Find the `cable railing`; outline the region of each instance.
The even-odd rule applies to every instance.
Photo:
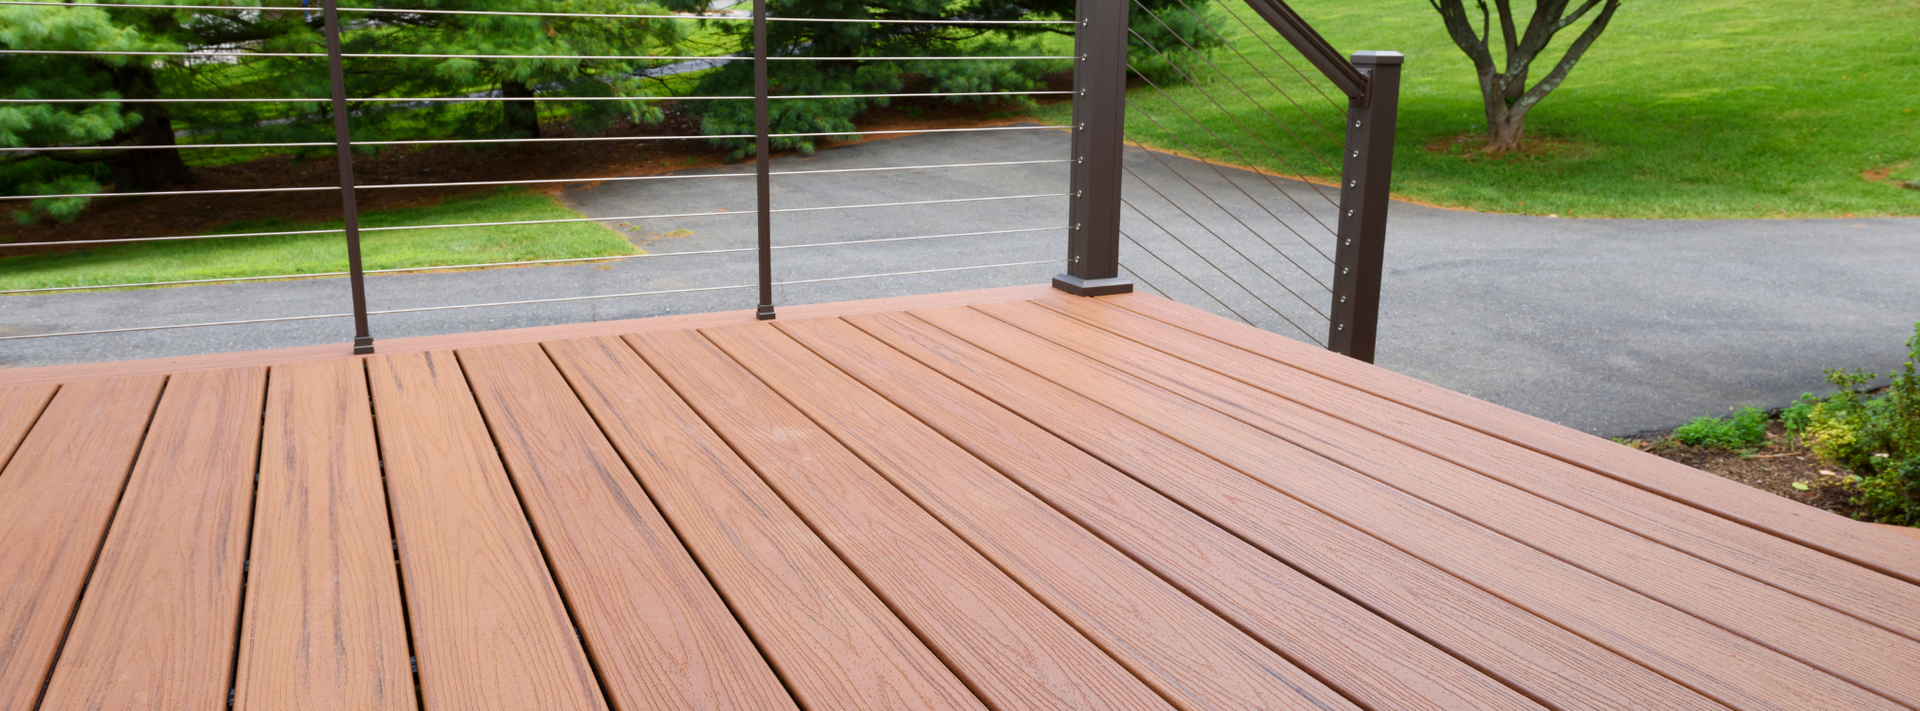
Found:
[[[351,318],[355,354],[375,349],[370,317],[756,290],[756,315],[775,318],[776,288],[1064,265],[1053,284],[1070,294],[1097,295],[1143,288],[1191,302],[1202,300],[1249,324],[1285,331],[1362,359],[1371,359],[1394,99],[1380,58],[1354,72],[1361,84],[1331,82],[1349,97],[1348,117],[1331,117],[1311,96],[1335,101],[1264,36],[1259,40],[1311,89],[1290,92],[1226,34],[1228,26],[1183,0],[1156,10],[1140,2],[1081,1],[1075,20],[773,17],[762,0],[748,13],[671,15],[339,7],[336,0],[320,0],[325,52],[217,48],[193,51],[3,49],[0,55],[326,60],[330,96],[309,98],[117,96],[0,99],[0,105],[289,105],[321,108],[300,122],[332,121],[333,139],[0,147],[0,157],[102,152],[333,149],[340,179],[330,184],[0,196],[0,201],[89,200],[335,193],[341,201],[340,226],[0,243],[0,258],[24,252],[149,243],[339,237],[346,269],[0,289],[0,297],[345,278],[352,308],[307,314],[0,335],[0,342]],[[1046,125],[886,128],[775,132],[769,105],[791,100],[1006,99],[1072,97],[1071,147],[1065,157],[928,162],[908,165],[773,169],[774,141],[1060,130]],[[750,51],[717,55],[346,52],[342,13],[752,22]],[[751,95],[566,96],[547,91],[509,97],[504,89],[456,96],[348,96],[348,68],[354,60],[519,60],[751,62]],[[752,133],[479,137],[385,136],[355,138],[349,126],[366,106],[453,106],[478,102],[567,103],[754,102]],[[752,142],[752,168],[590,176],[359,182],[355,175],[356,152],[383,148],[596,145],[692,140]],[[608,216],[362,225],[361,192],[616,184],[732,184],[754,178],[753,209],[670,210]],[[362,236],[420,234],[424,231],[719,221],[742,233],[743,215],[754,215],[752,246],[365,268]],[[686,259],[750,257],[758,277],[711,285],[674,286],[675,272],[663,269],[638,278],[660,287],[456,303],[370,307],[367,278],[536,266],[684,263]],[[1072,54],[821,56],[769,46],[767,27],[779,22],[1072,27]],[[775,93],[770,62],[1061,61],[1073,70],[1073,90],[894,91],[889,93]],[[1066,170],[1066,189],[982,195],[774,205],[773,179],[1028,168]],[[1064,259],[1001,259],[956,266],[903,264],[856,274],[776,274],[776,253],[873,245],[1032,238],[1048,234],[1067,237]],[[1067,218],[1056,226],[873,232],[885,219],[857,219],[868,232],[820,241],[776,241],[775,219],[854,211],[959,210],[973,205],[1065,202]],[[1331,80],[1324,44],[1305,24],[1283,29],[1273,18],[1294,17],[1279,0],[1248,0],[1270,28],[1256,27],[1234,11],[1225,14],[1250,33],[1275,29]],[[0,6],[223,11],[268,10],[312,12],[315,8],[0,1]],[[1177,45],[1157,47],[1132,15],[1166,31]],[[1165,15],[1183,11],[1206,36],[1183,35]],[[1344,145],[1332,145],[1332,122],[1348,123]],[[1252,76],[1209,47],[1227,47]],[[1331,187],[1324,176],[1338,165],[1343,174]]]

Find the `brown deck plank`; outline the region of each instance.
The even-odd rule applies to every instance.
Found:
[[[620,454],[640,480],[801,706],[811,709],[983,709],[974,696],[626,343],[610,337],[546,343],[547,350]]]
[[[1549,699],[1562,708],[1638,708],[1659,709],[1720,707],[1674,682],[1321,512],[1142,424],[910,317],[891,314],[844,319],[910,358],[979,393],[1223,527],[1372,610],[1539,699]]]
[[[972,310],[961,308],[914,312],[922,320],[1159,431],[1436,566],[1729,705],[1744,707],[1892,707],[1889,700],[1559,561],[1198,404],[1153,387]],[[1405,465],[1419,469],[1427,464],[1414,459]]]
[[[1920,541],[1851,524],[1844,518],[1643,452],[1273,334],[1231,322],[1151,295],[1133,294],[1102,300],[1459,424],[1682,503],[1828,553],[1920,585]]]
[[[942,659],[984,701],[995,708],[1102,709],[1169,709],[1166,702],[851,453],[722,351],[744,347],[728,329],[711,334],[713,345],[691,332],[664,333],[647,340],[653,350],[673,349],[673,363],[662,373],[757,472]],[[768,327],[737,327],[782,338]]]
[[[164,382],[160,376],[72,382],[51,399],[0,474],[0,711],[30,711],[38,700],[144,436]]]
[[[195,372],[172,376],[160,401],[39,708],[49,711],[86,708],[224,709],[232,670],[267,373],[265,367]]]
[[[623,710],[652,709],[794,709],[793,701],[554,365],[536,343],[462,349],[456,352],[547,556],[614,707]]]
[[[1316,411],[1033,304],[984,304],[974,309],[1097,362],[1204,405],[1547,554],[1910,705],[1920,706],[1920,643],[1653,541],[1563,506],[1431,456],[1372,431]]]
[[[1186,708],[1353,708],[1352,703],[1215,615],[899,409],[767,325],[706,332],[752,372],[733,375],[714,369],[687,372],[688,380],[723,381],[738,389],[757,376],[922,508],[933,515],[1164,696]],[[779,400],[752,402],[733,406],[771,409]],[[657,334],[646,341],[655,343],[681,334]]]
[[[1298,370],[1098,300],[1064,296],[982,309],[997,314],[1028,314],[1017,325],[1042,336],[1056,325],[1030,313],[1038,304],[1138,344],[1149,347],[1384,436],[1479,474],[1487,476],[1851,615],[1914,639],[1920,639],[1920,587],[1745,526],[1730,525],[1722,518],[1404,406]]]
[[[399,584],[364,369],[358,359],[339,359],[273,366],[269,379],[235,688],[234,708],[241,711],[287,709],[351,709],[409,711],[417,705]]]
[[[1258,639],[1360,703],[1374,709],[1534,707],[1530,701],[1129,478],[1043,430],[836,319],[779,322],[779,328],[845,372],[1121,550]]]
[[[59,386],[52,384],[43,384],[0,388],[0,470],[2,470],[55,393]]]
[[[399,554],[423,703],[428,709],[606,709],[596,680],[456,360],[448,351],[375,356],[366,359]]]

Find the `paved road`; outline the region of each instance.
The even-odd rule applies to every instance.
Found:
[[[1920,301],[1920,219],[1679,221],[1575,220],[1476,214],[1398,203],[1391,214],[1379,362],[1384,366],[1591,432],[1610,435],[1664,428],[1737,404],[1782,405],[1803,391],[1821,389],[1821,368],[1851,365],[1886,371],[1900,362]],[[1137,151],[1130,153],[1124,264],[1146,283],[1174,298],[1308,341],[1323,336],[1331,207],[1324,189]],[[776,214],[776,280],[793,281],[1059,259],[1063,249],[1064,197]],[[643,258],[608,264],[371,277],[372,308],[389,309],[752,284],[750,252]],[[347,304],[341,279],[111,293],[0,297],[0,335],[332,313]],[[754,241],[752,180],[713,178],[575,186],[565,197],[577,209],[597,218],[726,210],[724,216],[607,222],[656,254],[750,248]],[[1063,164],[793,175],[774,180],[776,209],[1058,193],[1066,190]],[[344,319],[0,342],[0,365],[14,367],[337,342],[349,335]],[[399,337],[752,307],[753,291],[734,289],[612,299],[375,316],[375,337]],[[1065,158],[1064,133],[1037,130],[895,138],[775,160],[776,172]],[[1061,267],[1048,264],[780,286],[776,303],[796,304],[1042,282]],[[1026,229],[1041,231],[839,246],[810,246],[830,242]],[[688,172],[718,175],[739,167]]]

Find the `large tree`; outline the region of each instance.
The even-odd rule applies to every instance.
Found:
[[[1622,0],[1549,0],[1536,0],[1523,32],[1518,31],[1512,0],[1494,0],[1491,11],[1486,0],[1474,0],[1476,12],[1467,7],[1465,0],[1428,0],[1442,18],[1449,35],[1474,63],[1485,108],[1488,134],[1487,152],[1519,150],[1523,141],[1526,117],[1546,96],[1560,86],[1591,45],[1607,27]],[[1536,60],[1545,52],[1556,34],[1575,25],[1591,14],[1591,18],[1548,73],[1530,87],[1526,85]],[[1505,66],[1496,63],[1492,47],[1493,17],[1497,15]]]

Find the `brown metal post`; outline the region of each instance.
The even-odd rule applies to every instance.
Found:
[[[1073,120],[1069,218],[1069,259],[1067,271],[1052,280],[1053,287],[1077,295],[1089,296],[1132,292],[1132,281],[1119,277],[1119,250],[1128,30],[1129,0],[1078,0],[1075,42],[1076,63]]]
[[[343,67],[341,32],[336,0],[322,0],[331,90],[331,106],[334,122],[345,235],[349,265],[349,277],[355,326],[353,354],[369,354],[375,351],[369,328],[358,224],[349,117]]]
[[[1330,350],[1370,363],[1374,360],[1380,301],[1385,237],[1402,57],[1398,52],[1355,52],[1351,63],[1367,76],[1365,94],[1350,98],[1346,135],[1331,314],[1327,344]]]
[[[769,82],[767,52],[767,0],[754,0],[753,14],[754,74],[756,136],[755,140],[758,219],[758,257],[759,303],[755,316],[762,321],[776,318],[773,302],[771,256],[771,216],[770,193]]]

